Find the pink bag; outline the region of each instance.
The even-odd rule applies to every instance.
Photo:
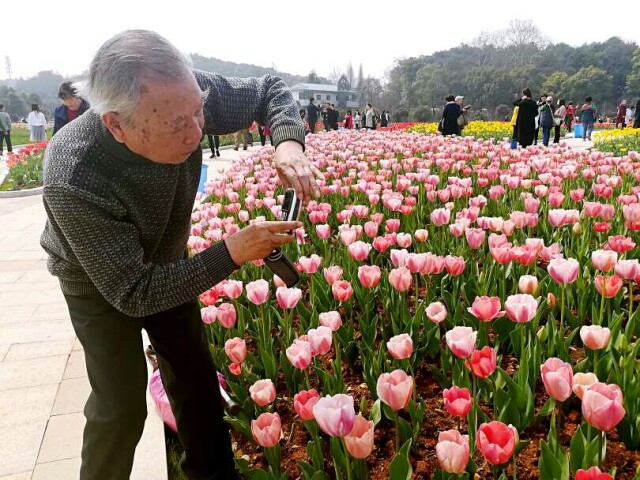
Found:
[[[162,383],[159,370],[153,371],[153,373],[149,381],[149,392],[155,404],[157,412],[165,424],[175,432],[177,433],[177,428],[176,421],[174,416],[165,390]]]

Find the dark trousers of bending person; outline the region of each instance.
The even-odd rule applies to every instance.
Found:
[[[264,127],[258,125],[258,132],[260,139],[261,145],[264,146],[266,145],[266,141],[267,137],[268,137],[270,144],[273,145],[273,141],[271,135],[265,135],[264,131]]]
[[[209,147],[211,151],[211,153],[210,158],[219,157],[220,157],[219,147],[220,145],[220,139],[219,135],[206,134],[208,142]]]

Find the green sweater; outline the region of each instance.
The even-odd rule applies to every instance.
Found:
[[[183,163],[175,165],[155,163],[132,152],[114,139],[92,109],[53,136],[45,154],[43,200],[48,219],[40,242],[48,254],[48,270],[59,278],[62,290],[67,295],[101,294],[110,304],[127,315],[139,317],[159,312],[190,301],[231,274],[236,268],[223,241],[190,258],[184,254],[190,232],[191,214],[201,171],[202,155],[200,148]],[[215,133],[223,134],[246,128],[255,120],[270,127],[274,145],[291,138],[304,145],[304,129],[295,103],[285,83],[274,77],[236,79],[195,71],[195,76],[201,88],[206,94],[204,111],[207,122]]]
[[[8,113],[1,111],[0,114],[0,131],[9,132],[11,129],[12,124],[11,119]]]

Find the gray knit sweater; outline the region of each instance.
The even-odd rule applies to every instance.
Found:
[[[59,279],[63,293],[71,295],[100,294],[117,309],[130,316],[141,317],[162,311],[190,301],[228,276],[237,268],[222,241],[189,259],[184,253],[190,232],[191,215],[202,164],[202,153],[199,149],[180,165],[159,164],[133,153],[114,139],[93,109],[61,129],[49,144],[45,154],[43,199],[48,218],[40,243],[48,254],[48,270]],[[276,146],[284,140],[293,139],[304,145],[304,129],[295,103],[287,87],[280,79],[269,76],[247,79],[227,78],[195,70],[196,81],[206,93],[204,112],[209,129],[221,135],[247,127],[255,120],[269,126]]]

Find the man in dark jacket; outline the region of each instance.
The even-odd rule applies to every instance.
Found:
[[[54,124],[53,135],[64,126],[87,111],[90,107],[88,102],[80,98],[76,89],[71,82],[63,82],[59,88],[58,97],[63,101],[63,105],[56,107],[54,115]]]
[[[520,107],[519,108],[518,116],[516,121],[515,132],[519,144],[524,148],[533,144],[535,131],[536,131],[535,119],[538,114],[538,107],[536,102],[532,100],[532,94],[530,88],[523,89],[523,96],[521,99],[514,102],[514,106]]]
[[[307,113],[307,120],[309,125],[309,129],[310,133],[315,133],[316,125],[318,118],[319,107],[315,105],[313,96],[309,101],[309,103],[306,109]]]
[[[332,130],[338,130],[339,111],[336,109],[334,104],[329,105],[328,114],[328,120],[329,128]]]

